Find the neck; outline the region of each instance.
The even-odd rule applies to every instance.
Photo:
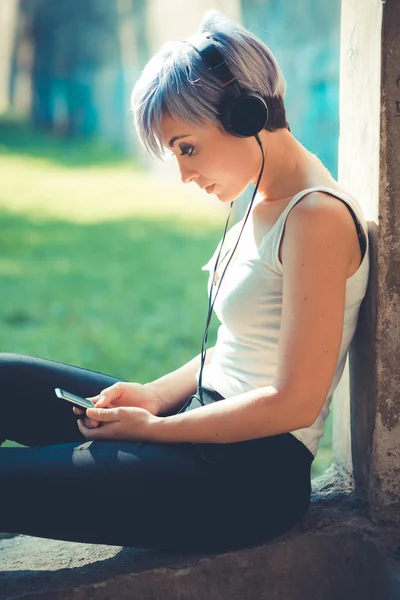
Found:
[[[317,158],[302,146],[287,129],[281,129],[274,132],[262,131],[259,135],[262,143],[265,160],[264,171],[259,186],[258,191],[263,201],[270,202],[280,200],[292,196],[300,190],[313,165],[315,169],[317,161],[321,165]],[[255,179],[252,183],[256,184],[261,165],[261,158],[258,158],[259,165]],[[256,148],[260,152],[259,147]]]

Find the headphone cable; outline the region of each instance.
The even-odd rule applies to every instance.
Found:
[[[229,213],[224,230],[213,272],[210,289],[207,314],[205,331],[203,337],[202,343],[200,367],[198,381],[198,388],[201,404],[204,406],[202,384],[202,378],[206,357],[209,328],[216,299],[224,276],[231,261],[235,253],[243,231],[250,213],[261,179],[264,170],[265,158],[262,143],[258,133],[255,138],[260,148],[262,156],[262,163],[257,182],[238,237],[234,247],[218,282],[218,286],[212,298],[213,287],[215,283],[215,277],[219,264],[219,259],[227,232],[228,224],[231,216],[233,201],[231,204]],[[226,254],[222,257],[225,258]]]

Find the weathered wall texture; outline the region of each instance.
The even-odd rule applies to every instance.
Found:
[[[381,115],[379,203],[378,274],[377,307],[377,378],[378,398],[373,450],[373,468],[370,483],[370,496],[372,515],[400,524],[400,370],[399,366],[400,350],[400,165],[399,157],[400,153],[400,0],[387,0],[383,5]]]
[[[372,274],[368,296],[363,306],[359,329],[351,353],[351,421],[353,460],[356,489],[370,504],[370,516],[375,520],[400,525],[400,322],[399,318],[400,300],[400,14],[400,0],[344,0],[342,7],[341,118],[339,181],[358,198],[370,223],[371,258]]]

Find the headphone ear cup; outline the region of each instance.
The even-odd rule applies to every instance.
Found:
[[[268,108],[264,99],[258,93],[247,90],[241,90],[241,94],[235,98],[227,97],[223,102],[220,109],[220,117],[222,125],[227,132],[238,137],[249,137],[254,136],[264,129],[268,120]]]

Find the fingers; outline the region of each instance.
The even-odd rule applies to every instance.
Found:
[[[122,382],[117,382],[108,388],[104,389],[98,396],[98,400],[96,404],[97,407],[105,407],[110,405],[110,403],[116,400],[121,397],[125,390],[125,384]]]
[[[84,421],[85,426],[91,429],[94,428],[99,427],[100,423],[97,421],[93,419],[87,418],[85,418]]]
[[[98,395],[86,398],[92,401],[96,408],[104,408],[109,407],[112,402],[117,399],[122,395],[125,390],[125,386],[124,382],[117,382],[111,386],[101,391]],[[78,407],[74,406],[73,409],[74,414],[78,416],[85,414],[86,409],[82,409]],[[86,423],[91,427],[96,427],[97,423],[95,426],[93,419],[86,418]],[[93,414],[92,418],[96,418]],[[115,420],[111,418],[107,420]],[[106,420],[108,419],[101,419]]]
[[[104,407],[109,405],[112,400],[117,397],[121,396],[121,391],[120,387],[118,383],[105,389],[97,395],[85,398],[89,400],[96,406]],[[84,414],[86,409],[80,408],[74,405],[73,410],[74,414],[79,415]]]
[[[75,415],[82,417],[83,417],[85,424],[88,428],[94,428],[99,426],[99,422],[86,416],[86,412],[84,409],[76,408],[78,407],[73,407],[73,411]]]
[[[85,438],[89,440],[104,439],[110,439],[115,437],[115,429],[118,424],[114,422],[115,423],[108,423],[101,427],[93,428],[88,428],[82,418],[77,420],[78,427],[80,431]]]
[[[87,418],[102,422],[108,422],[119,421],[120,414],[121,408],[97,408],[97,404],[96,407],[87,409],[86,414]]]
[[[101,394],[96,394],[98,395],[92,396],[93,397],[88,396],[85,398],[91,401],[95,404],[97,402],[100,395]]]
[[[80,415],[85,415],[87,409],[79,408],[74,406],[73,409],[74,414],[79,416]]]

